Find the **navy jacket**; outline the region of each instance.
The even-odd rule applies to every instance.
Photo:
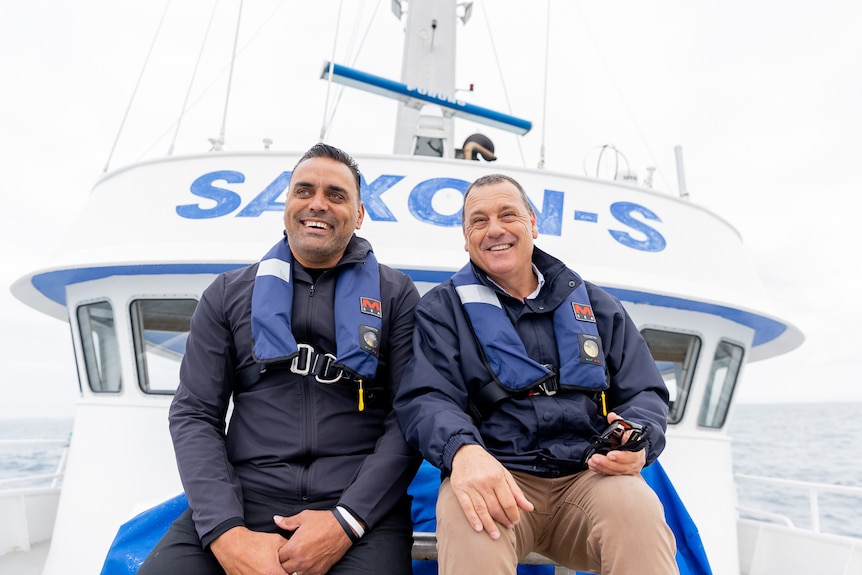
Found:
[[[258,264],[221,274],[205,291],[195,311],[180,374],[180,384],[170,409],[170,427],[180,473],[199,536],[205,546],[229,528],[243,524],[243,492],[255,492],[294,503],[336,500],[372,528],[403,497],[419,463],[418,454],[407,446],[390,404],[410,354],[414,312],[419,295],[409,276],[385,266],[380,266],[383,323],[377,377],[366,385],[366,410],[359,412],[356,386],[342,383],[320,384],[311,376],[299,376],[286,369],[268,369],[268,374],[251,386],[239,384],[233,374],[252,364],[251,296]],[[292,330],[297,342],[311,344],[318,352],[336,353],[333,303],[338,266],[362,260],[371,247],[366,240],[354,236],[337,267],[324,272],[315,282],[298,263],[294,266],[293,281]],[[225,420],[232,397],[234,409],[226,432]]]
[[[565,391],[553,396],[539,395],[507,399],[477,425],[469,413],[468,400],[490,377],[451,279],[425,294],[416,308],[416,325],[413,342],[414,352],[396,396],[395,409],[408,442],[422,451],[424,458],[448,475],[455,452],[465,444],[481,444],[508,468],[552,478],[583,471],[582,456],[592,437],[608,427],[592,392]],[[645,342],[619,301],[597,286],[586,282],[610,377],[610,387],[607,393],[608,409],[625,418],[652,428],[647,455],[648,464],[657,458],[665,444],[668,392]],[[577,277],[560,261],[534,247],[533,262],[545,277],[545,284],[537,298],[523,302],[506,295],[480,272],[480,281],[496,290],[530,357],[541,364],[560,365],[553,327],[553,311],[565,300]]]

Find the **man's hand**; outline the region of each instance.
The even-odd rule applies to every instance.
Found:
[[[509,471],[480,445],[463,445],[456,453],[453,459],[450,483],[468,521],[478,533],[484,529],[495,540],[500,537],[498,523],[510,529],[520,521],[520,509],[531,512],[534,507],[526,498]]]
[[[587,463],[590,470],[596,473],[607,475],[636,475],[642,470],[646,463],[646,450],[645,448],[635,452],[616,450],[611,450],[607,455],[595,454],[591,456]],[[621,418],[612,412],[608,414],[607,419],[609,424],[614,421]],[[623,435],[623,444],[628,440],[628,435]]]
[[[306,510],[289,517],[274,516],[275,524],[281,528],[293,532],[291,536],[278,551],[278,559],[285,572],[289,574],[297,573],[301,575],[322,575],[328,572],[332,566],[340,560],[352,544],[347,535],[331,511]]]
[[[228,575],[284,575],[284,571],[280,564],[279,557],[279,550],[287,540],[279,534],[258,532],[252,531],[243,526],[239,526],[231,529],[222,534],[211,543],[210,548],[222,567]]]

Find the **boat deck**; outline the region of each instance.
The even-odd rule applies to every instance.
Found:
[[[29,551],[15,551],[0,555],[0,573],[6,574],[25,575],[35,575],[41,573],[44,564],[46,560],[51,541],[44,541],[32,545]]]

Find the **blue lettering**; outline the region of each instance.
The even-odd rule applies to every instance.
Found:
[[[537,226],[539,233],[559,236],[562,234],[562,221],[563,215],[564,193],[546,189],[544,194],[543,207],[541,211],[530,201],[531,206],[536,214]]]
[[[593,212],[587,212],[576,210],[574,214],[574,219],[577,221],[594,222],[594,223],[598,221],[598,214]]]
[[[628,202],[618,202],[611,205],[611,215],[620,222],[645,235],[645,239],[640,240],[633,237],[627,232],[614,230],[608,231],[614,239],[624,245],[631,248],[649,252],[660,252],[666,247],[666,240],[659,232],[631,216],[636,213],[648,220],[661,222],[660,218],[652,211],[640,205]]]
[[[220,217],[229,214],[241,205],[242,197],[236,193],[213,185],[216,181],[223,181],[227,183],[241,183],[245,181],[244,174],[233,171],[216,171],[197,178],[190,186],[191,193],[197,196],[214,200],[217,204],[211,208],[203,208],[198,204],[189,204],[176,206],[176,211],[179,216],[191,219],[204,219]]]
[[[462,100],[458,100],[452,95],[430,91],[424,88],[408,85],[407,84],[405,90],[409,93],[413,93],[442,102],[445,102],[453,106],[465,107],[466,103]]]
[[[258,217],[266,211],[284,212],[284,202],[276,201],[288,187],[291,175],[290,171],[283,172],[245,207],[236,217]]]
[[[389,221],[393,222],[398,221],[394,215],[380,198],[383,193],[391,188],[405,177],[404,176],[390,175],[381,175],[370,184],[367,184],[364,176],[361,176],[361,185],[363,202],[365,206],[366,212],[370,219],[376,221]]]
[[[461,220],[460,209],[452,214],[441,214],[434,209],[432,204],[434,196],[440,191],[446,189],[453,189],[458,191],[463,195],[469,186],[469,182],[463,180],[451,178],[435,178],[420,183],[411,191],[408,201],[410,212],[419,220],[436,225],[450,227],[460,226]]]
[[[190,191],[193,195],[213,201],[215,205],[204,208],[200,203],[179,205],[175,209],[179,216],[190,219],[207,219],[227,216],[242,206],[242,197],[236,192],[217,186],[216,183],[239,184],[246,182],[244,174],[235,171],[221,170],[202,175],[191,184]],[[666,240],[658,230],[643,221],[662,222],[661,218],[644,206],[629,202],[616,202],[609,207],[613,218],[628,228],[628,230],[607,230],[614,240],[627,247],[648,252],[659,252],[666,248]],[[443,227],[456,227],[461,225],[460,201],[453,213],[440,213],[434,206],[435,195],[445,190],[455,190],[463,197],[470,183],[458,178],[434,178],[417,183],[408,196],[408,210],[417,220]],[[383,174],[369,183],[361,176],[362,195],[368,217],[374,221],[397,222],[397,218],[383,200],[382,195],[403,180],[406,176]],[[565,197],[564,192],[545,189],[541,206],[530,203],[536,215],[537,228],[540,234],[561,236]],[[279,201],[289,186],[291,171],[283,172],[241,210],[236,217],[258,217],[268,211],[284,211],[284,201]],[[596,222],[599,214],[576,211],[574,215],[575,221]]]

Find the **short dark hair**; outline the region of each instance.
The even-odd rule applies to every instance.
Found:
[[[327,158],[344,164],[349,168],[355,179],[356,188],[361,201],[361,176],[357,162],[347,153],[340,149],[324,143],[317,143],[308,150],[299,160],[294,167],[294,171],[298,165],[307,160],[314,158]]]
[[[465,215],[466,201],[470,193],[474,188],[508,182],[515,186],[518,191],[525,206],[530,214],[535,213],[523,188],[518,181],[511,177],[503,174],[490,174],[481,177],[472,182],[468,187],[464,194],[461,216],[462,222],[462,227],[466,225],[464,219]]]

